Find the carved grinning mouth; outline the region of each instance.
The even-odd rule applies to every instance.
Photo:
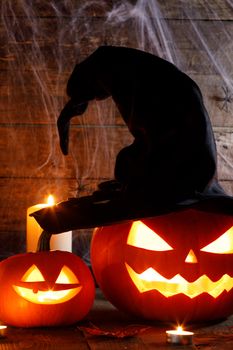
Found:
[[[180,274],[175,275],[172,279],[167,279],[161,275],[155,270],[153,268],[149,268],[138,275],[126,262],[125,264],[128,272],[132,280],[140,293],[149,292],[147,291],[156,290],[166,297],[171,297],[178,294],[183,294],[187,296],[192,299],[203,293],[207,293],[216,299],[225,289],[228,293],[233,287],[233,278],[228,275],[229,274],[224,274],[218,281],[214,282],[207,276],[203,275],[193,282],[189,282],[183,278]]]
[[[65,302],[71,299],[76,295],[79,293],[82,288],[82,286],[75,286],[62,290],[48,290],[44,291],[40,290],[35,291],[35,290],[24,287],[14,285],[13,287],[17,294],[21,296],[23,298],[31,302],[38,304],[57,304]]]

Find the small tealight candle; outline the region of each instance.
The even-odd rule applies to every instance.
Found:
[[[167,342],[171,344],[182,345],[188,345],[193,343],[193,337],[194,333],[189,331],[184,331],[180,325],[176,330],[167,330],[166,332],[167,338]]]
[[[0,325],[0,338],[4,338],[6,336],[7,326],[5,325]]]

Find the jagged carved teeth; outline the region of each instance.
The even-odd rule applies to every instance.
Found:
[[[186,280],[179,274],[176,275],[170,279],[167,279],[160,274],[155,270],[153,268],[149,268],[140,274],[136,273],[126,262],[125,264],[128,272],[132,280],[139,291],[141,293],[147,292],[151,290],[157,290],[166,297],[170,297],[181,293],[191,298],[193,298],[203,293],[207,293],[216,299],[225,289],[228,293],[233,287],[233,278],[228,275],[229,274],[224,274],[218,281],[214,282],[206,275],[203,275],[193,282],[189,282]]]

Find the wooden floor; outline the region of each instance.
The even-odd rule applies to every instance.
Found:
[[[89,315],[79,324],[71,327],[57,328],[43,328],[25,329],[8,327],[6,338],[0,339],[0,350],[28,350],[33,349],[37,350],[41,349],[46,350],[71,350],[75,349],[82,350],[154,350],[176,349],[217,350],[233,350],[233,317],[223,322],[213,325],[199,326],[193,328],[194,336],[194,344],[189,346],[173,346],[166,343],[166,339],[165,332],[167,327],[150,322],[136,321],[128,316],[122,314],[103,298],[98,292],[95,304]],[[102,336],[94,336],[87,333],[80,329],[80,327],[86,327],[91,325],[95,325],[101,330],[106,330],[114,332],[117,330],[136,329],[140,331],[137,335],[125,338],[121,338]]]

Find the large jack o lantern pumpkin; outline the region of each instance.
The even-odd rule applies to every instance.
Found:
[[[91,247],[91,256],[93,269],[98,283],[106,297],[119,309],[134,315],[148,319],[167,321],[192,322],[217,320],[228,316],[233,313],[233,217],[229,215],[199,211],[195,209],[187,209],[139,221],[129,222],[95,229]]]
[[[87,265],[77,256],[69,252],[63,251],[45,251],[41,251],[30,253],[20,254],[7,258],[0,263],[0,318],[5,324],[22,327],[56,326],[73,324],[87,315],[94,301],[95,288],[93,278]]]

